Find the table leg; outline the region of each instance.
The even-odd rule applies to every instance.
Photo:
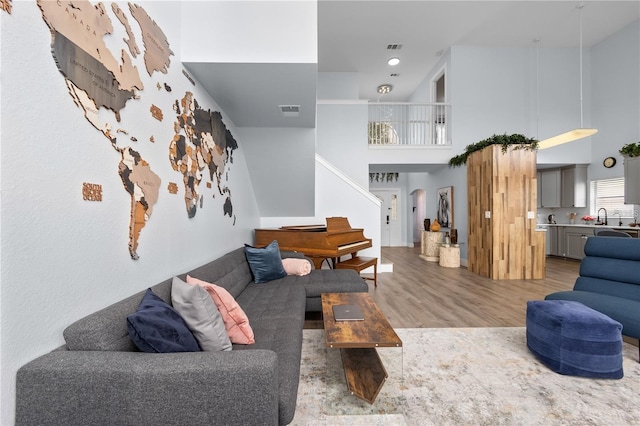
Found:
[[[388,375],[375,348],[342,348],[341,355],[348,389],[354,395],[371,404],[373,404],[383,385]]]

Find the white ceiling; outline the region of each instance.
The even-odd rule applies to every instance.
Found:
[[[453,45],[500,46],[518,47],[535,46],[534,39],[539,39],[540,47],[575,47],[579,46],[580,11],[576,6],[583,3],[583,45],[588,48],[640,18],[640,0],[630,1],[367,1],[318,0],[318,64],[253,64],[185,64],[237,126],[256,127],[315,127],[316,72],[352,72],[358,74],[360,99],[378,100],[377,86],[383,83],[393,84],[395,90],[383,97],[383,101],[406,101],[443,54]],[[301,105],[301,111],[307,114],[296,119],[280,117],[277,106],[283,104]],[[398,56],[402,62],[394,68],[385,63],[390,56]],[[388,43],[400,43],[403,47],[393,55],[387,49]],[[390,77],[391,72],[398,73],[400,77]]]

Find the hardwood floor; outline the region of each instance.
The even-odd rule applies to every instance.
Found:
[[[552,258],[547,259],[546,278],[541,280],[491,280],[470,272],[465,268],[442,268],[435,262],[428,262],[419,257],[420,247],[384,247],[382,251],[383,263],[394,263],[394,273],[378,273],[378,288],[369,283],[369,291],[394,328],[443,327],[490,327],[525,326],[526,300],[542,300],[548,293],[572,289],[579,270],[579,262],[575,261]]]
[[[383,263],[394,263],[393,273],[378,273],[376,287],[368,280],[369,292],[394,328],[496,327],[524,327],[526,323],[526,301],[531,300],[542,300],[547,294],[558,291],[571,290],[579,273],[580,262],[558,258],[547,258],[545,280],[491,280],[470,272],[465,268],[442,268],[435,262],[428,262],[419,257],[421,247],[383,247],[382,251]],[[305,328],[322,328],[322,318],[307,318]],[[622,336],[629,343],[638,346],[638,340]]]

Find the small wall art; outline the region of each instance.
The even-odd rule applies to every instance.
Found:
[[[102,201],[102,184],[97,184],[84,182],[82,188],[83,200],[90,201]]]
[[[453,186],[450,186],[437,189],[437,220],[443,228],[454,228],[454,217],[453,194]]]

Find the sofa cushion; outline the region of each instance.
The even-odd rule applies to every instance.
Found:
[[[248,263],[244,247],[239,247],[221,257],[187,272],[187,274],[202,280],[206,282],[213,283],[225,289],[236,299],[249,283],[253,282],[253,276]],[[178,276],[186,280],[186,274]]]
[[[582,259],[580,266],[580,276],[596,278],[635,285],[636,287],[640,286],[640,273],[638,273],[638,261],[622,259],[616,259],[604,257],[587,256]]]
[[[275,239],[270,244],[263,248],[257,248],[249,246],[245,246],[245,250],[248,261],[256,283],[265,283],[277,279],[285,277],[288,273],[284,269],[279,249],[278,243]]]
[[[182,317],[198,342],[203,351],[212,351],[231,350],[232,346],[222,317],[212,298],[204,288],[198,285],[193,285],[189,284],[174,276],[172,284],[172,305]]]
[[[640,303],[636,301],[624,298],[588,291],[574,290],[553,293],[546,296],[544,300],[564,300],[577,301],[610,317],[622,324],[622,334],[628,336],[636,338],[640,337],[640,320],[639,322]]]
[[[284,319],[303,325],[305,316],[305,289],[303,285],[296,284],[298,276],[286,276],[288,277],[273,281],[267,285],[254,283],[249,285],[241,295],[237,298],[237,302],[242,306],[251,323],[257,325],[267,321],[271,321],[275,319]],[[256,333],[256,340],[259,338]]]
[[[148,289],[143,298],[137,311],[126,318],[130,337],[138,348],[143,352],[156,353],[187,352],[193,352],[200,351],[197,341],[177,311]]]
[[[267,321],[263,321],[256,324],[256,344],[251,346],[234,345],[234,351],[261,349],[273,350],[277,356],[277,381],[279,424],[289,424],[293,419],[296,409],[302,352],[303,326],[304,320],[297,321],[281,318],[277,318]]]
[[[247,316],[240,306],[227,290],[221,287],[187,275],[186,280],[188,284],[198,285],[204,288],[213,300],[217,307],[223,319],[227,333],[232,343],[239,344],[251,344],[255,343],[253,331],[251,327]]]
[[[67,350],[84,351],[137,351],[137,348],[130,338],[127,325],[126,317],[137,310],[147,290],[136,293],[128,297],[78,320],[67,327],[63,332]],[[168,303],[171,299],[171,278],[151,287],[153,292]]]

